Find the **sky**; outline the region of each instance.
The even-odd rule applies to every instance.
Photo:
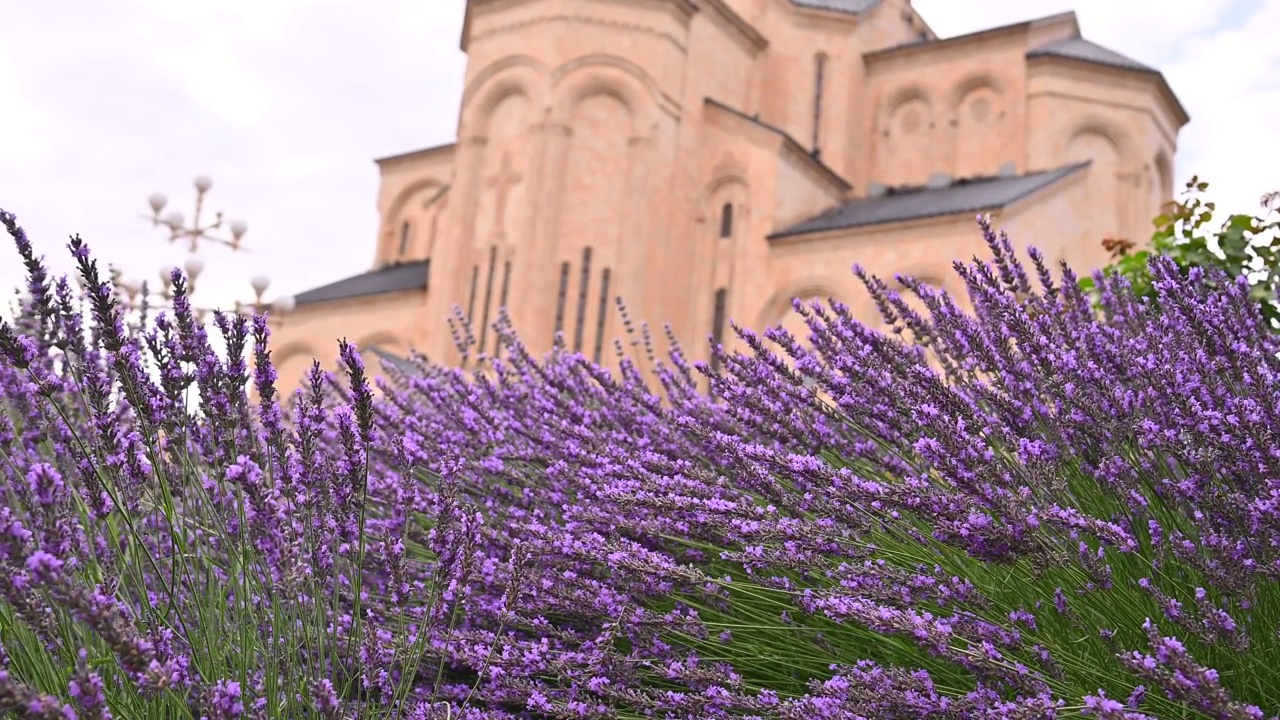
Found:
[[[0,0],[6,31],[0,47],[0,207],[14,213],[56,272],[71,271],[65,240],[79,232],[100,259],[120,266],[128,277],[156,280],[160,268],[182,263],[187,252],[147,221],[149,195],[162,192],[189,219],[195,206],[194,176],[213,179],[206,207],[247,222],[246,253],[215,246],[200,251],[205,265],[196,299],[206,305],[253,299],[249,278],[265,273],[272,281],[266,297],[291,294],[366,270],[372,261],[378,219],[375,207],[378,175],[372,159],[454,141],[466,57],[458,48],[465,0]],[[1085,37],[1162,70],[1193,120],[1181,133],[1175,171],[1177,189],[1194,173],[1211,182],[1210,196],[1223,212],[1255,212],[1261,195],[1280,187],[1280,0],[915,0],[914,5],[939,36],[946,37],[1075,9]],[[11,247],[0,247],[0,294],[22,283],[20,265]]]

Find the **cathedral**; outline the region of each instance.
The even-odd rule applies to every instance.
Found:
[[[363,273],[297,294],[295,309],[271,318],[281,389],[296,387],[314,357],[333,368],[337,339],[345,336],[374,357],[406,356],[415,349],[439,364],[462,362],[447,321],[457,307],[470,319],[479,353],[494,354],[500,341],[491,327],[504,307],[521,339],[536,354],[547,352],[560,332],[566,346],[606,365],[616,364],[615,340],[626,339],[617,297],[635,321],[669,326],[692,359],[706,359],[711,338],[733,345],[731,322],[758,330],[776,323],[795,328],[791,298],[837,298],[873,324],[879,314],[850,270],[855,263],[884,278],[901,272],[963,295],[950,263],[986,253],[974,215],[988,212],[1020,248],[1030,244],[1082,271],[1106,264],[1103,237],[1146,239],[1161,205],[1173,196],[1175,139],[1189,117],[1160,72],[1083,38],[1075,13],[1065,13],[951,38],[938,38],[908,0],[468,0],[460,44],[468,59],[455,143],[381,158],[373,266]]]

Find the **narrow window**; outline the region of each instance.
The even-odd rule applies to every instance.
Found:
[[[473,271],[470,288],[470,292],[468,304],[467,317],[468,322],[474,323],[475,311],[475,303],[477,295],[478,278],[479,266],[473,266]]]
[[[725,203],[722,208],[721,222],[720,227],[720,238],[728,238],[732,237],[733,231],[733,207],[732,203]]]
[[[570,265],[567,261],[561,264],[560,274],[560,278],[556,310],[554,332],[559,333],[563,331],[563,323],[570,272]]]
[[[723,344],[727,296],[727,289],[721,288],[715,292],[712,334],[713,342],[717,345]],[[713,371],[719,371],[719,357],[713,357],[711,366]]]
[[[489,265],[487,275],[487,279],[478,349],[482,352],[486,344],[493,289],[494,278],[496,267],[496,254],[497,250],[496,245],[491,247],[489,257]]]
[[[813,109],[813,138],[812,142],[813,154],[816,156],[820,154],[820,134],[825,70],[827,58],[826,54],[818,54],[815,59],[815,79]]]
[[[601,363],[602,354],[605,338],[605,331],[608,309],[608,300],[611,270],[605,267],[602,274],[600,298],[598,311],[597,332],[593,356],[594,363]]]
[[[584,248],[580,283],[573,350],[581,353],[584,337],[584,327],[589,286],[591,254],[591,248]]]
[[[499,308],[505,309],[507,305],[509,285],[511,272],[511,263],[509,260],[504,262],[503,279],[501,289],[499,304]],[[494,357],[498,357],[501,349],[501,339],[500,334],[495,333]]]
[[[410,223],[406,221],[402,223],[399,244],[399,255],[402,256],[407,255],[410,235]]]

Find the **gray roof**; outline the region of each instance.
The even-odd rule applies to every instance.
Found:
[[[375,346],[368,349],[374,354],[385,364],[406,374],[421,374],[421,368],[414,362],[410,359],[387,351],[379,347]]]
[[[933,189],[916,187],[890,190],[888,194],[880,197],[856,199],[818,216],[770,235],[770,239],[832,230],[999,209],[1049,186],[1088,165],[1088,161],[1052,170],[1016,176],[967,179],[958,180],[946,187]]]
[[[297,305],[353,298],[409,290],[423,290],[427,288],[429,260],[421,260],[389,266],[341,280],[298,294],[295,299]]]
[[[1060,57],[1136,71],[1155,73],[1160,71],[1083,38],[1066,38],[1032,49],[1027,53],[1027,57],[1048,56]]]
[[[801,7],[853,14],[861,13],[879,4],[882,0],[792,0],[793,4]]]

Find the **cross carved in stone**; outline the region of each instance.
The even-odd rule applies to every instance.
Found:
[[[501,166],[496,174],[488,178],[487,183],[490,187],[495,189],[495,213],[493,228],[495,234],[505,234],[505,213],[509,193],[512,187],[522,181],[523,177],[511,166],[511,155],[510,151],[504,151]]]

